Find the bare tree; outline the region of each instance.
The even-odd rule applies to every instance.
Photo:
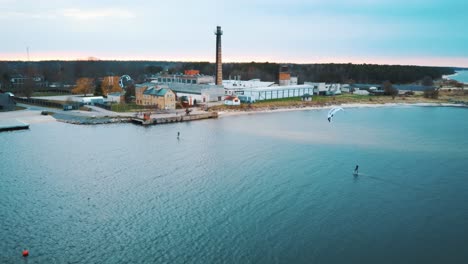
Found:
[[[393,99],[394,99],[397,94],[398,94],[398,90],[392,86],[394,85],[389,81],[384,81],[382,85],[383,90],[385,95],[391,95]]]

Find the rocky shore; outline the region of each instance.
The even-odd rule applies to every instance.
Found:
[[[80,125],[95,125],[102,124],[123,123],[127,123],[131,122],[131,117],[114,117],[102,116],[94,117],[74,115],[71,115],[59,113],[55,113],[53,116],[57,121],[71,124]]]

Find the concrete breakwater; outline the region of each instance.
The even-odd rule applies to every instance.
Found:
[[[96,125],[101,124],[122,123],[126,123],[131,122],[131,117],[125,116],[92,116],[70,113],[55,113],[51,115],[58,121],[71,124],[82,125]]]
[[[147,120],[145,120],[141,118],[132,118],[131,121],[136,124],[143,125],[148,125],[165,124],[169,123],[182,122],[198,120],[214,118],[218,118],[218,113],[216,112],[208,112],[206,113],[202,113],[186,115],[178,115],[166,117],[159,117],[151,118]]]
[[[124,117],[120,118],[111,118],[100,117],[96,118],[75,118],[71,119],[63,118],[58,118],[55,120],[62,122],[71,124],[82,125],[95,125],[102,124],[123,123],[129,123],[131,122],[131,118]]]
[[[5,131],[11,131],[16,130],[27,129],[29,128],[29,124],[27,124],[18,120],[14,119],[10,119],[8,120],[1,120],[0,123],[0,132]]]
[[[62,114],[54,114],[53,117],[58,121],[71,124],[82,125],[97,125],[102,124],[125,123],[129,123],[131,122],[140,125],[152,125],[161,124],[190,121],[213,118],[218,118],[218,112],[208,112],[206,113],[199,113],[187,115],[166,115],[160,116],[156,115],[148,120],[138,117],[127,117],[123,116],[115,117],[104,116],[98,117],[81,116]]]

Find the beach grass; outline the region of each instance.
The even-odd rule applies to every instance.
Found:
[[[140,110],[143,110],[148,108],[148,106],[144,106],[138,105],[134,103],[129,103],[127,104],[112,104],[111,107],[111,111],[118,112],[132,112]]]

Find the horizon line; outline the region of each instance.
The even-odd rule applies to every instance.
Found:
[[[103,61],[101,62],[112,61],[135,62],[154,62],[193,63],[203,63],[216,64],[216,62],[201,60],[164,60],[136,59],[102,59],[94,58],[92,59],[52,59],[26,60],[22,59],[10,60],[0,60],[0,62],[22,62],[26,63],[31,62],[49,62],[53,61],[74,62],[96,62]],[[308,65],[319,64],[344,64],[361,65],[400,66],[407,66],[430,67],[460,68],[464,68],[468,69],[468,66],[449,66],[433,65],[411,64],[400,64],[369,62],[335,62],[331,61],[327,62],[289,62],[267,61],[259,61],[253,60],[251,61],[223,61],[222,63],[261,63],[284,64]]]

